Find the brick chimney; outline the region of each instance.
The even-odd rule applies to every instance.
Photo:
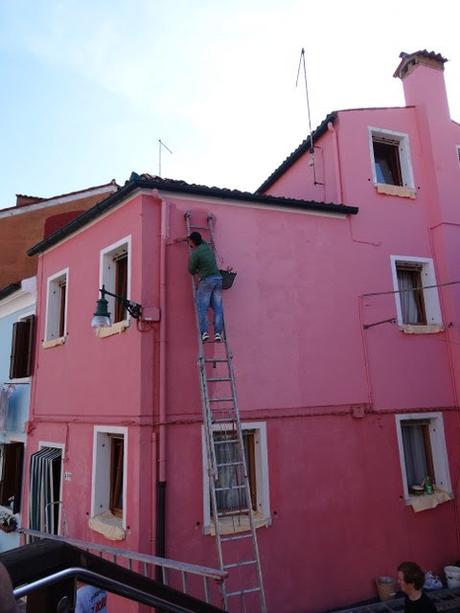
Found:
[[[43,198],[39,197],[29,196],[20,194],[16,194],[16,207],[20,207],[32,204],[39,202],[43,200]]]
[[[401,60],[393,76],[401,79],[403,83],[406,105],[424,107],[428,115],[435,114],[444,121],[450,117],[444,77],[444,65],[447,60],[441,54],[424,50],[420,50],[412,53],[401,52],[400,56]]]

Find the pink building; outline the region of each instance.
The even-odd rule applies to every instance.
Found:
[[[133,175],[123,188],[31,249],[30,254],[40,253],[37,296],[38,342],[28,435],[30,526],[97,542],[217,567],[203,448],[202,412],[196,363],[197,340],[186,246],[173,240],[185,234],[184,213],[189,211],[200,226],[210,213],[216,218],[216,245],[225,262],[239,272],[233,288],[224,294],[227,336],[233,352],[268,609],[273,612],[323,611],[374,596],[376,575],[391,574],[402,559],[413,559],[436,572],[460,557],[457,493],[460,452],[458,395],[460,391],[459,249],[460,126],[450,119],[443,76],[444,58],[425,51],[403,56],[395,75],[402,79],[407,106],[332,112],[313,135],[314,161],[307,138],[254,194],[200,186],[143,175]],[[101,285],[143,306],[143,321],[138,323],[112,302],[113,325],[95,332],[89,325]],[[43,462],[54,476],[38,496]],[[206,346],[207,358],[219,357],[220,345]]]

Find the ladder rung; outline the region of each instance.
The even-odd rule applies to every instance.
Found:
[[[224,440],[214,440],[214,445],[221,444],[229,444],[238,443],[239,441],[239,439],[228,439]]]
[[[232,397],[221,397],[219,398],[209,398],[209,402],[227,402],[234,401],[234,398]]]
[[[207,378],[207,382],[227,382],[231,381],[231,378],[229,377],[210,377],[212,378]]]
[[[228,511],[218,512],[218,517],[225,517],[232,516],[238,518],[243,515],[245,515],[243,516],[249,515],[250,509],[248,508],[241,508],[232,511]]]
[[[243,465],[243,462],[241,461],[237,461],[233,462],[230,462],[226,463],[216,464],[217,467],[225,467],[232,466]]]
[[[221,537],[221,542],[225,542],[232,541],[241,540],[249,538],[252,538],[252,532],[248,532],[250,533],[240,534],[236,536],[226,537]]]
[[[192,229],[209,230],[209,228],[207,227],[192,225],[190,225],[191,230]]]
[[[223,487],[222,488],[216,487],[215,490],[217,492],[226,491],[237,490],[241,490],[246,488],[246,486],[244,485],[237,485],[239,486],[235,486]]]
[[[251,561],[246,561],[233,563],[224,565],[224,569],[226,570],[232,568],[233,568],[250,565],[253,564],[257,564],[257,560],[249,560]]]
[[[228,360],[224,358],[220,359],[206,358],[204,361],[207,363],[227,363],[228,361]]]
[[[231,592],[227,593],[226,596],[228,597],[239,596],[260,591],[261,591],[261,587],[256,587],[258,588],[253,588],[243,589],[239,591]]]
[[[232,422],[232,417],[230,416],[222,416],[224,417],[217,418],[213,418],[212,421],[213,424],[225,424],[230,422],[231,420]]]

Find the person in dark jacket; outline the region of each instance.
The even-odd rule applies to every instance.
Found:
[[[425,576],[421,568],[415,562],[403,562],[398,567],[398,582],[401,590],[405,595],[405,604],[404,613],[436,613],[437,609],[433,603],[426,594],[421,590],[424,583]]]
[[[223,317],[222,294],[222,277],[218,268],[213,250],[210,245],[203,240],[199,232],[193,232],[187,237],[192,251],[189,259],[188,268],[191,275],[197,274],[200,279],[196,294],[196,298],[201,338],[203,342],[209,341],[208,324],[208,309],[211,307],[214,313],[214,320],[215,342],[222,342],[223,338]]]

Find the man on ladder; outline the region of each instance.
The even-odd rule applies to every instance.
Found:
[[[209,244],[203,240],[199,232],[194,231],[187,238],[192,249],[192,252],[189,258],[188,269],[191,275],[198,274],[200,281],[196,291],[196,301],[198,313],[201,338],[202,342],[209,341],[208,324],[208,310],[210,306],[214,313],[214,320],[215,342],[222,342],[223,338],[223,317],[222,294],[222,278],[218,268],[213,250]]]

